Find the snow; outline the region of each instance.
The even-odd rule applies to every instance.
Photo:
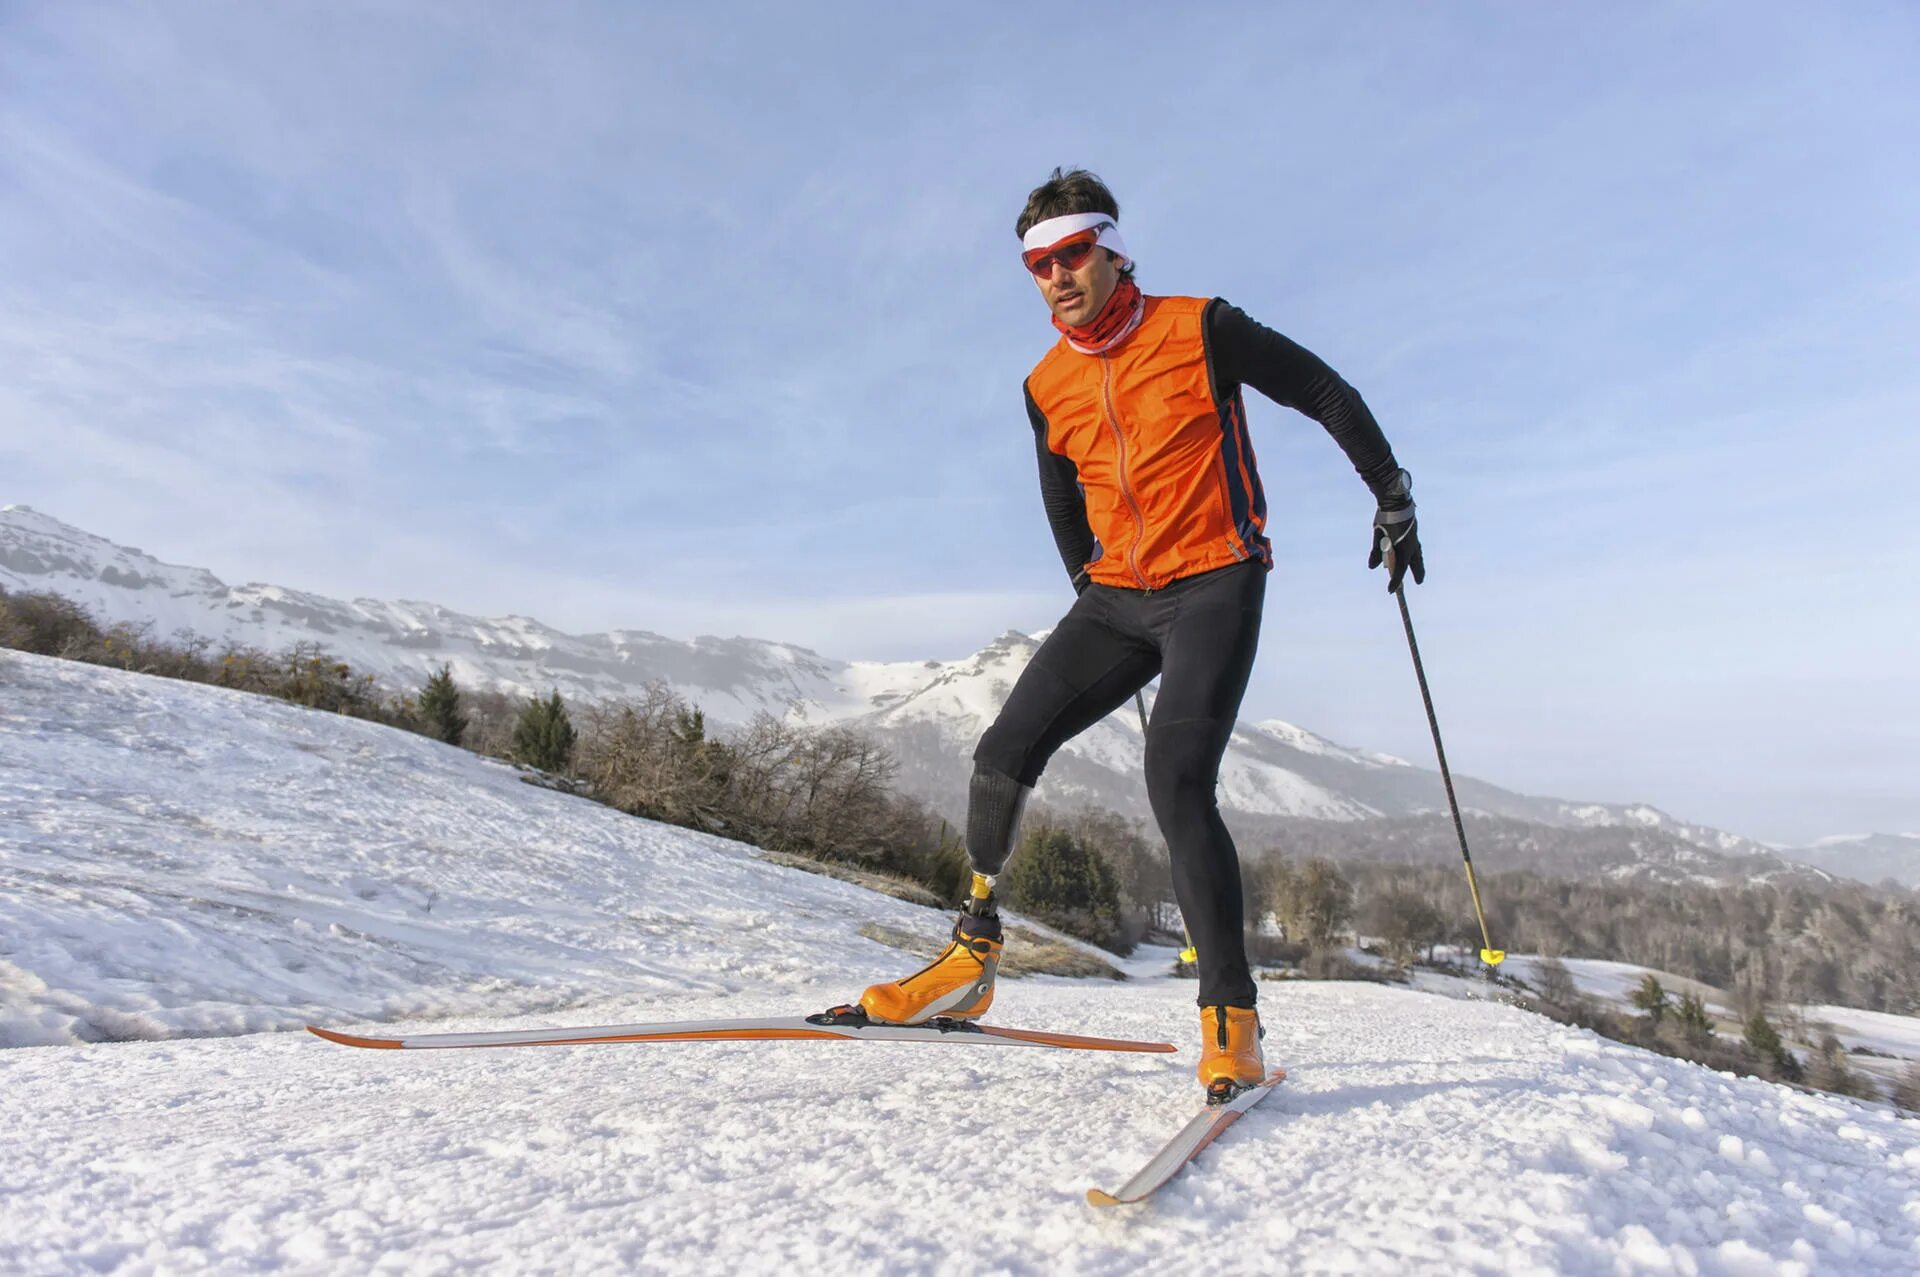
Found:
[[[1828,1029],[1847,1047],[1860,1047],[1903,1060],[1920,1061],[1920,1018],[1832,1005],[1791,1006],[1806,1023],[1815,1039]],[[1708,1009],[1724,1016],[1737,1018],[1733,999],[1721,989],[1669,972],[1626,963],[1592,959],[1565,958],[1561,961],[1582,993],[1631,1011],[1630,996],[1645,974],[1655,974],[1671,997],[1690,992],[1700,995]],[[1536,967],[1541,959],[1536,955],[1509,954],[1503,965],[1505,972],[1538,986]],[[1435,992],[1450,986],[1434,985]],[[1432,972],[1437,980],[1448,979]]]
[[[0,1272],[502,1271],[1082,1273],[1205,1272],[1910,1273],[1920,1267],[1920,1126],[1886,1109],[1730,1077],[1597,1038],[1505,1005],[1364,984],[1277,982],[1262,987],[1267,1052],[1291,1077],[1149,1205],[1095,1213],[1081,1195],[1128,1177],[1195,1106],[1193,984],[1165,978],[1166,949],[1135,955],[1132,981],[1008,980],[994,1006],[999,1023],[1176,1042],[1178,1056],[1133,1056],[912,1045],[735,1042],[410,1053],[351,1050],[278,1029],[311,1014],[339,1027],[434,1032],[791,1013],[841,998],[913,961],[854,934],[869,919],[937,934],[944,917],[822,877],[764,864],[742,846],[655,825],[521,783],[513,771],[417,738],[252,697],[0,653],[0,1026],[37,1046],[0,1052],[0,1146],[33,1154],[0,1158]],[[117,1030],[231,1035],[79,1044]]]
[[[1711,1005],[1724,996],[1716,988],[1672,973],[1628,963],[1595,959],[1562,958],[1562,962],[1580,991],[1590,996],[1622,1006],[1628,1006],[1630,996],[1646,974],[1655,974],[1671,998],[1689,992],[1698,993]],[[1535,968],[1542,959],[1538,955],[1509,954],[1503,964],[1504,971],[1537,987],[1540,982]]]
[[[1291,984],[1268,991],[1269,1053],[1292,1067],[1290,1080],[1149,1206],[1097,1216],[1081,1203],[1084,1188],[1121,1182],[1190,1111],[1190,1042],[1177,1060],[829,1043],[526,1049],[488,1053],[363,1053],[287,1036],[16,1051],[0,1057],[0,1140],[37,1150],[0,1168],[0,1264],[12,1271],[373,1268],[700,1271],[1127,1273],[1207,1259],[1207,1272],[1913,1272],[1920,1255],[1920,1132],[1889,1115],[1669,1062],[1513,1010],[1364,986]],[[1030,983],[1008,989],[1007,1019],[1151,1036],[1191,1017],[1186,987],[1084,988]],[[594,1007],[600,1019],[652,1019],[676,1007],[649,1000]],[[719,1000],[728,1015],[784,1010],[786,998],[741,994]]]
[[[879,975],[896,955],[854,933],[862,921],[924,927],[924,911],[839,882],[762,863],[747,846],[632,819],[597,804],[523,784],[514,769],[420,737],[255,696],[0,652],[0,917],[0,1046],[296,1028],[309,1020],[542,1011],[605,995],[683,990],[717,995],[778,981],[804,987],[824,970]]]
[[[1285,745],[1302,752],[1351,761],[1369,766],[1388,767],[1410,767],[1409,763],[1395,756],[1376,751],[1350,749],[1284,720],[1268,719],[1254,724],[1252,729],[1271,737]]]
[[[1810,1025],[1823,1025],[1832,1029],[1847,1047],[1860,1046],[1889,1055],[1920,1061],[1920,1018],[1910,1017],[1831,1005],[1813,1005],[1801,1009]]]

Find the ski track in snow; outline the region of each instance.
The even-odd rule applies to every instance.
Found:
[[[1193,985],[1151,976],[1155,954],[1131,963],[1137,982],[1006,981],[994,1009],[997,1023],[1177,1042],[1179,1056],[1133,1056],[910,1044],[706,1043],[403,1053],[352,1050],[276,1029],[311,1015],[346,1029],[374,1021],[417,1032],[793,1013],[817,1008],[913,961],[855,935],[865,920],[938,933],[945,917],[830,880],[765,864],[739,845],[655,825],[519,783],[513,771],[413,737],[256,698],[3,653],[0,657],[0,1040],[40,1044],[0,1053],[0,1272],[550,1272],[1139,1273],[1912,1273],[1920,1270],[1920,1126],[1885,1109],[1726,1076],[1609,1042],[1496,1003],[1365,985],[1277,983],[1262,990],[1268,1054],[1291,1078],[1146,1206],[1092,1211],[1083,1190],[1120,1184],[1195,1110]],[[171,1040],[75,1044],[103,1033]]]

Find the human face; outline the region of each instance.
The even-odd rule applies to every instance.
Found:
[[[1061,323],[1070,326],[1085,325],[1100,313],[1116,287],[1119,279],[1119,269],[1115,257],[1109,250],[1096,246],[1076,268],[1070,269],[1055,255],[1048,260],[1042,273],[1034,275],[1035,283],[1053,315]]]

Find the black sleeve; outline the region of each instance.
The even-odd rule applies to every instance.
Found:
[[[1079,484],[1076,467],[1070,459],[1052,451],[1048,445],[1048,422],[1029,391],[1025,391],[1026,407],[1034,433],[1043,503],[1057,547],[1070,578],[1078,590],[1086,563],[1093,557],[1096,541],[1086,514],[1084,495]]]
[[[1400,470],[1389,444],[1362,397],[1319,357],[1217,297],[1205,311],[1206,342],[1217,394],[1224,400],[1245,383],[1279,404],[1294,409],[1318,421],[1337,442],[1377,498]]]

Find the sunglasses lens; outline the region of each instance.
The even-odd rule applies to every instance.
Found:
[[[1094,238],[1083,241],[1061,245],[1048,250],[1038,250],[1025,256],[1027,267],[1035,276],[1045,278],[1051,274],[1055,261],[1069,271],[1078,269],[1085,262],[1098,242]]]

